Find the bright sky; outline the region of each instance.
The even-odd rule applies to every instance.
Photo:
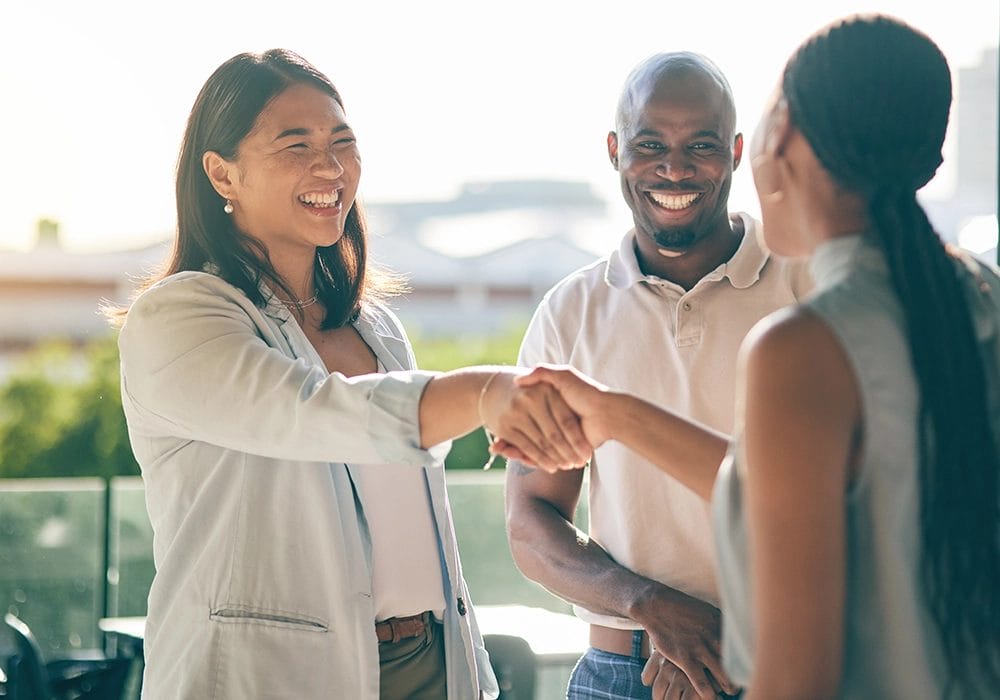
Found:
[[[174,225],[173,169],[187,114],[202,83],[219,64],[236,53],[282,46],[296,51],[325,71],[340,89],[364,159],[361,197],[369,202],[450,198],[466,180],[560,178],[586,181],[623,212],[617,177],[606,160],[605,140],[622,80],[636,63],[654,52],[687,48],[715,59],[733,85],[741,129],[748,138],[786,59],[803,38],[833,18],[855,11],[881,11],[896,15],[932,35],[956,69],[973,65],[1000,34],[1000,5],[994,0],[854,2],[850,0],[723,2],[509,0],[487,3],[472,0],[271,2],[167,0],[158,3],[63,0],[6,0],[0,25],[0,139],[0,248],[29,248],[40,216],[59,220],[67,248],[106,249],[136,246],[171,233]],[[733,207],[756,211],[748,166],[734,178]],[[952,175],[946,166],[929,188],[948,192]]]

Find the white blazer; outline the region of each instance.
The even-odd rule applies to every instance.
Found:
[[[154,542],[155,575],[149,595],[145,640],[144,699],[336,698],[378,700],[379,667],[370,574],[371,550],[363,510],[354,492],[350,472],[366,464],[396,463],[424,471],[440,545],[440,562],[445,588],[444,626],[450,699],[496,698],[498,691],[463,579],[445,487],[443,461],[450,444],[420,449],[418,414],[419,395],[434,373],[413,371],[414,355],[397,318],[384,307],[367,308],[354,326],[389,372],[352,378],[329,373],[290,312],[275,300],[261,310],[242,291],[207,272],[182,272],[166,278],[143,293],[132,305],[119,337],[123,403],[133,450],[141,468]]]

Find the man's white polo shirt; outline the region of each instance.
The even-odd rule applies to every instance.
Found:
[[[541,362],[569,364],[613,388],[623,390],[730,434],[733,429],[736,359],[741,342],[752,326],[770,313],[803,297],[810,287],[807,265],[770,256],[760,241],[760,223],[745,214],[738,214],[744,222],[745,236],[733,257],[700,280],[690,291],[664,279],[642,274],[634,249],[635,231],[626,234],[616,252],[567,276],[545,295],[529,326],[520,351],[519,364],[529,366]],[[618,442],[610,441],[597,450],[590,469],[589,535],[624,567],[718,606],[708,503]],[[638,626],[630,620],[592,613],[576,606],[577,615],[588,622],[629,630]]]

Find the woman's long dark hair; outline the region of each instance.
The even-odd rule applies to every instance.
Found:
[[[206,263],[213,263],[221,277],[244,292],[259,307],[269,303],[261,289],[261,282],[282,288],[290,298],[294,296],[272,266],[264,244],[236,229],[231,216],[222,211],[226,203],[213,187],[204,170],[201,159],[206,151],[215,151],[228,160],[236,157],[238,148],[268,104],[288,87],[297,84],[307,84],[329,95],[343,107],[342,99],[332,82],[305,59],[286,49],[273,49],[260,54],[244,53],[235,56],[217,68],[202,87],[189,116],[177,165],[176,187],[177,233],[171,255],[163,269],[142,284],[140,292],[162,278],[180,271],[202,270]],[[343,237],[334,245],[317,248],[314,272],[315,290],[326,311],[322,329],[341,327],[356,318],[364,302],[400,291],[398,279],[384,271],[369,268],[367,261],[367,233],[361,205],[355,201],[346,216]]]
[[[812,146],[822,164],[845,190],[862,194],[868,202],[869,226],[883,248],[895,290],[904,310],[911,360],[919,386],[921,573],[927,604],[938,631],[950,675],[948,693],[958,690],[968,698],[980,688],[1000,685],[1000,458],[988,404],[986,372],[957,265],[916,200],[916,191],[930,180],[942,161],[941,152],[951,104],[951,76],[945,57],[927,36],[891,17],[873,15],[853,17],[829,26],[809,39],[789,61],[782,81],[792,120]]]

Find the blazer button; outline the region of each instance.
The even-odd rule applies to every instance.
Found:
[[[465,616],[467,612],[467,608],[463,598],[459,597],[457,599],[457,610],[461,616]]]

